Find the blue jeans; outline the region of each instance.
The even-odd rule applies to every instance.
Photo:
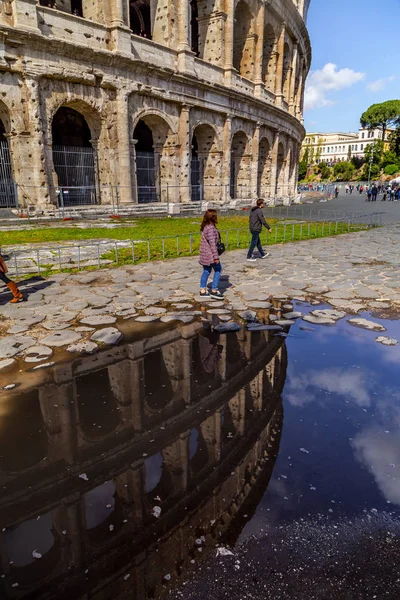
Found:
[[[264,256],[264,252],[262,246],[260,238],[260,233],[256,233],[252,232],[252,238],[249,249],[248,253],[247,258],[251,258],[254,250],[256,246],[261,256]]]
[[[212,283],[212,290],[217,290],[218,288],[221,275],[222,267],[221,262],[217,263],[219,264],[214,263],[207,266],[203,264],[203,272],[201,276],[200,283],[200,289],[206,289],[208,279],[211,273],[212,269],[214,269],[214,275]]]

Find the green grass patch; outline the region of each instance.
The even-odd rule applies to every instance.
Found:
[[[202,216],[195,217],[152,218],[143,218],[132,221],[132,225],[127,224],[113,228],[107,228],[95,224],[85,229],[81,229],[75,225],[60,227],[46,227],[40,226],[27,230],[13,230],[1,232],[0,238],[2,246],[21,244],[33,244],[37,243],[42,245],[48,242],[60,242],[67,241],[101,239],[124,240],[136,240],[195,232],[199,230]],[[248,213],[242,216],[221,216],[218,226],[221,230],[233,228],[248,227]],[[277,220],[272,219],[268,221],[272,224]]]
[[[146,241],[132,242],[129,248],[118,247],[101,255],[101,259],[109,260],[116,265],[120,265],[174,258],[199,254],[201,235],[199,231],[188,235],[167,236],[163,238],[154,238]],[[367,227],[360,225],[352,225],[342,222],[312,222],[308,223],[296,223],[284,225],[275,224],[270,234],[264,230],[262,234],[262,242],[264,246],[331,236],[358,231]],[[221,235],[227,250],[231,250],[248,247],[251,237],[248,228],[231,228],[224,231],[220,225]]]

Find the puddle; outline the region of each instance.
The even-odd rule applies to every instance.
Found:
[[[400,493],[400,398],[398,370],[400,346],[385,347],[373,341],[378,334],[349,325],[345,317],[332,326],[313,325],[298,319],[286,338],[267,331],[230,333],[218,336],[197,323],[155,332],[151,337],[48,369],[44,379],[27,379],[21,387],[2,394],[0,402],[0,529],[1,563],[0,598],[70,599],[173,599],[316,598],[398,598],[400,593],[397,573]],[[400,340],[400,321],[373,318],[388,330],[383,334]],[[306,313],[315,308],[295,302],[295,309]]]

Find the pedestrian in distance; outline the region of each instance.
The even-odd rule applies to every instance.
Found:
[[[371,189],[372,199],[372,201],[376,201],[378,192],[376,185],[373,185]]]
[[[372,197],[372,193],[371,189],[367,189],[366,194],[366,201],[371,201]]]
[[[8,278],[6,274],[8,272],[8,268],[2,256],[0,254],[0,280],[4,282],[11,292],[13,296],[9,303],[17,303],[23,301],[24,299],[22,294],[18,288],[16,283]]]
[[[252,237],[247,256],[247,261],[253,262],[257,259],[253,257],[253,252],[256,246],[263,260],[264,259],[271,255],[263,250],[260,238],[260,234],[263,226],[270,232],[271,228],[266,221],[262,210],[264,206],[264,199],[258,199],[256,205],[251,209],[249,219],[249,226]]]
[[[213,209],[208,209],[204,214],[200,229],[202,233],[201,237],[199,262],[203,267],[203,272],[200,281],[200,297],[211,297],[215,299],[220,299],[224,297],[219,290],[219,285],[222,269],[222,267],[219,256],[220,235],[216,226],[218,222],[217,210]],[[210,293],[207,288],[207,281],[213,269],[214,274]]]

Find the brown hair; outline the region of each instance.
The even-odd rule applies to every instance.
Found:
[[[201,224],[200,230],[203,231],[206,225],[211,224],[215,225],[218,223],[218,219],[217,212],[215,209],[208,209],[204,214],[202,223]]]
[[[257,207],[260,207],[263,203],[264,205],[264,199],[260,198],[259,198],[256,203],[257,205]]]

